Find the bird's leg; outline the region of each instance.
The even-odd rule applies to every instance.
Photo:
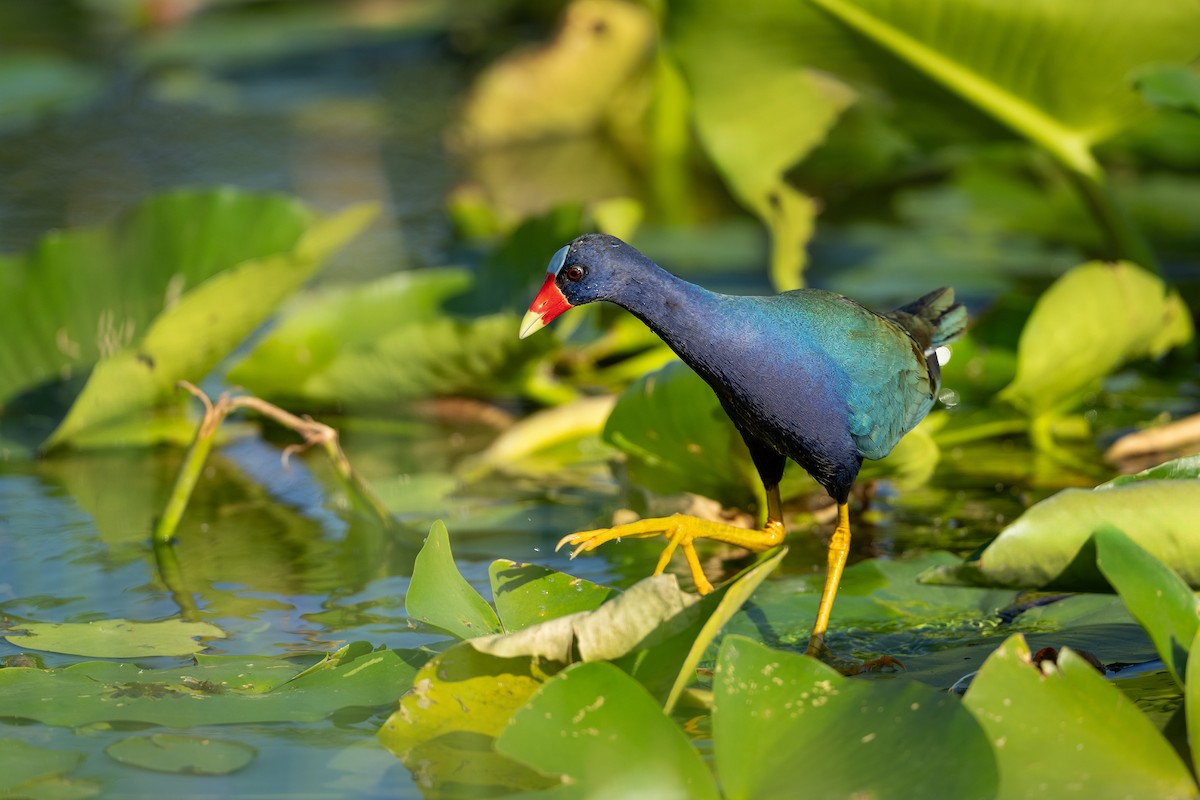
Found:
[[[698,592],[705,595],[714,589],[704,573],[694,546],[696,539],[709,539],[742,547],[755,552],[763,552],[782,543],[787,533],[781,519],[781,507],[778,485],[767,488],[768,510],[767,521],[762,530],[750,530],[681,514],[658,518],[649,518],[614,527],[580,532],[566,536],[556,545],[556,551],[566,545],[573,545],[572,558],[583,552],[591,551],[605,543],[623,538],[647,538],[663,535],[668,541],[653,573],[657,575],[663,572],[677,548],[682,548]]]
[[[811,637],[806,651],[808,656],[819,657],[825,650],[825,636],[838,587],[848,556],[851,534],[850,529],[848,503],[838,503],[838,522],[828,546],[827,557],[827,575]]]

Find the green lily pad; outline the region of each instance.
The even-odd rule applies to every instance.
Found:
[[[1184,686],[1189,651],[1200,627],[1196,596],[1182,579],[1117,529],[1103,526],[1094,535],[1097,566],[1112,585],[1132,614],[1150,635],[1160,656],[1179,686]]]
[[[1012,382],[999,396],[1034,417],[1061,409],[1122,364],[1143,357],[1156,357],[1193,339],[1193,325],[1190,314],[1177,292],[1168,289],[1160,278],[1129,262],[1110,263],[1090,262],[1071,269],[1040,297],[1023,329],[1018,347],[1017,374]]]
[[[310,294],[287,308],[278,325],[241,361],[228,371],[229,380],[264,398],[311,406],[335,404],[364,408],[396,405],[397,401],[439,395],[483,395],[520,386],[525,372],[554,345],[553,339],[520,343],[516,337],[518,317],[504,313],[468,318],[453,317],[444,309],[448,301],[465,293],[471,285],[470,273],[457,269],[439,269],[388,276],[360,287]]]
[[[104,752],[121,763],[153,771],[184,774],[213,775],[227,775],[243,768],[253,761],[258,754],[255,748],[237,741],[195,736],[155,734],[149,736],[124,738],[108,746]]]
[[[512,632],[474,638],[469,643],[478,650],[501,658],[528,657],[566,663],[576,660],[608,660],[618,658],[635,649],[648,647],[685,629],[697,616],[697,597],[680,589],[674,575],[657,575],[642,580],[593,610],[550,619],[537,625]]]
[[[1185,679],[1184,689],[1185,695],[1185,718],[1187,735],[1193,765],[1200,763],[1200,634],[1194,639],[1189,651],[1188,663]]]
[[[543,622],[576,613],[594,610],[614,594],[616,590],[534,564],[520,564],[505,560],[496,560],[489,569],[496,610],[506,632],[515,632]]]
[[[604,429],[604,439],[624,453],[630,479],[638,485],[662,494],[692,492],[716,499],[727,505],[744,507],[761,492],[761,485],[742,439],[722,409],[715,395],[699,376],[680,362],[674,362],[634,382],[620,395]]]
[[[206,648],[206,644],[196,641],[196,637],[223,638],[227,635],[219,628],[207,622],[192,622],[176,619],[154,622],[137,622],[121,619],[112,619],[81,623],[29,623],[22,625],[25,635],[5,636],[6,640],[22,648],[97,658],[142,658],[156,656],[181,656],[195,653]]]
[[[49,725],[76,727],[93,723],[127,721],[183,728],[204,725],[273,722],[316,722],[348,706],[378,706],[390,703],[410,687],[417,670],[396,651],[373,651],[351,661],[278,683],[281,659],[263,658],[243,659],[240,667],[227,660],[189,667],[148,670],[129,663],[85,662],[56,670],[13,668],[0,669],[0,704],[5,716],[34,720]],[[302,669],[291,663],[291,676],[298,676]]]
[[[1000,798],[1057,796],[1074,794],[1111,796],[1192,797],[1198,788],[1176,752],[1138,708],[1089,664],[1069,649],[1061,650],[1056,664],[1032,665],[1029,647],[1020,635],[1013,636],[986,661],[962,702],[982,725],[993,747],[1000,774]]]
[[[434,523],[414,565],[413,574],[405,600],[405,606],[408,616],[439,628],[463,639],[501,632],[501,626],[494,610],[462,576],[455,565],[445,524],[439,520]]]
[[[1108,488],[1125,485],[1144,480],[1200,479],[1200,455],[1194,455],[1165,462],[1135,474],[1119,476],[1096,488]]]
[[[729,636],[722,642],[714,681],[713,740],[718,775],[727,798],[856,797],[992,797],[997,785],[996,765],[982,728],[953,696],[912,681],[869,682],[849,680],[815,659],[774,650],[744,637]]]
[[[562,775],[562,783],[545,795],[553,798],[632,797],[719,798],[715,782],[697,751],[649,693],[638,682],[611,664],[597,662],[574,665],[546,683],[522,710],[518,711],[495,743],[498,750],[548,775]]]
[[[703,610],[712,609],[703,620],[698,632],[688,637],[690,644],[680,666],[676,669],[674,661],[668,665],[677,673],[663,707],[669,714],[675,707],[688,685],[694,682],[696,669],[712,643],[730,621],[752,597],[764,581],[782,562],[788,551],[785,545],[766,553],[754,564],[709,595],[704,597],[701,602]],[[644,682],[650,666],[643,662],[634,673]]]
[[[1156,65],[1142,71],[1134,78],[1133,83],[1147,101],[1156,106],[1184,110],[1193,113],[1200,113],[1200,75],[1193,67],[1181,65]]]
[[[524,705],[546,678],[566,665],[540,661],[528,657],[502,658],[478,651],[465,641],[432,658],[415,676],[412,691],[402,696],[398,707],[377,733],[382,744],[401,759],[425,791],[436,791],[445,783],[502,789],[541,788],[551,784],[543,776],[494,751],[491,743],[517,709]]]
[[[38,747],[15,738],[0,738],[0,796],[9,797],[21,797],[15,790],[25,784],[53,776],[57,776],[71,771],[84,759],[84,752],[68,751]]]
[[[1067,489],[1033,506],[998,535],[974,560],[956,566],[948,565],[922,576],[924,580],[1081,591],[1106,591],[1110,585],[1097,568],[1089,544],[1093,533],[1103,527],[1116,527],[1161,562],[1174,569],[1189,586],[1200,587],[1200,542],[1195,535],[1195,520],[1200,518],[1200,479],[1187,477],[1176,479],[1146,479],[1089,489]]]
[[[856,97],[849,87],[805,67],[787,47],[764,46],[764,30],[753,31],[758,15],[743,16],[730,6],[724,10],[737,33],[731,36],[728,24],[716,24],[714,11],[684,4],[670,7],[672,54],[677,59],[691,89],[698,137],[735,196],[769,228],[772,238],[771,277],[776,290],[783,291],[801,287],[806,245],[813,231],[817,203],[785,181],[786,172],[820,144],[840,114]]]

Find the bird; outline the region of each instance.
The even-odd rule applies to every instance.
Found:
[[[553,254],[543,283],[520,324],[519,338],[530,336],[573,307],[602,300],[618,305],[642,321],[709,385],[744,440],[766,492],[766,524],[758,531],[678,514],[563,536],[556,549],[573,545],[572,557],[618,539],[664,536],[668,541],[653,573],[661,574],[678,548],[682,550],[698,592],[705,595],[713,589],[700,564],[693,542],[705,538],[763,552],[783,543],[786,536],[779,489],[787,459],[797,462],[824,488],[837,504],[837,523],[828,545],[826,578],[806,653],[817,658],[827,651],[825,639],[836,594],[851,543],[848,497],[864,459],[881,459],[932,410],[938,395],[945,346],[963,334],[968,324],[967,310],[955,301],[953,288],[941,288],[893,311],[879,314],[840,294],[808,287],[767,296],[724,295],[678,278],[623,241],[607,234],[587,234],[577,238]]]

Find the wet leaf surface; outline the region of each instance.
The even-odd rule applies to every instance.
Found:
[[[128,737],[112,744],[106,750],[107,754],[121,763],[160,772],[207,775],[227,775],[243,768],[253,761],[257,754],[255,749],[235,740],[164,734],[154,734],[146,737]]]
[[[1013,636],[985,664],[962,702],[983,727],[993,747],[1000,774],[1000,797],[1029,797],[1081,791],[1112,796],[1149,794],[1161,797],[1186,797],[1198,791],[1190,773],[1170,745],[1129,699],[1097,673],[1095,668],[1070,650],[1060,652],[1057,665],[1033,665],[1029,647],[1020,636]]]
[[[195,653],[206,648],[208,644],[197,641],[197,637],[209,639],[225,638],[226,634],[217,626],[203,622],[190,622],[177,619],[158,622],[134,622],[127,620],[115,619],[81,623],[26,623],[21,626],[25,635],[4,637],[12,644],[30,649],[97,658],[120,658],[131,659],[158,656],[181,656]]]
[[[688,739],[662,711],[660,705],[638,682],[611,664],[600,662],[575,665],[553,678],[514,716],[497,741],[497,750],[548,775],[563,775],[562,783],[545,795],[554,798],[614,797],[638,794],[667,798],[715,798],[720,797],[711,774]]]
[[[203,725],[322,720],[340,709],[352,706],[377,706],[389,703],[410,687],[416,669],[393,650],[373,651],[341,665],[291,679],[301,671],[297,666],[283,683],[271,684],[283,670],[280,660],[267,657],[242,660],[240,667],[234,662],[212,662],[189,667],[144,670],[131,663],[85,662],[55,670],[27,668],[0,668],[0,705],[6,717],[34,720],[50,725],[78,726],[103,722],[137,722],[181,728]]]
[[[460,638],[468,638],[500,632],[501,626],[494,610],[462,576],[455,565],[445,524],[439,521],[433,525],[414,566],[414,576],[405,600],[407,613],[413,618],[442,629]]]
[[[989,797],[997,790],[996,766],[983,730],[954,697],[911,681],[865,682],[846,679],[831,668],[809,657],[773,650],[744,637],[729,636],[723,641],[714,679],[713,739],[717,771],[727,798],[794,798],[798,792],[819,796],[927,797],[944,792],[955,797]],[[951,773],[942,767],[947,761],[957,765]]]

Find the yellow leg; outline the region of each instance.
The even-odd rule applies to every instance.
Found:
[[[827,554],[827,575],[810,641],[806,652],[810,656],[819,657],[825,649],[824,641],[835,597],[848,556],[851,534],[850,530],[848,505],[843,503],[838,505],[838,522],[829,544]]]
[[[661,535],[667,537],[667,544],[652,574],[657,575],[663,572],[677,548],[681,548],[688,564],[698,592],[705,595],[714,589],[704,573],[693,543],[698,539],[709,539],[739,546],[755,552],[762,552],[782,543],[787,533],[780,519],[780,506],[778,487],[769,487],[768,492],[768,518],[763,530],[750,530],[679,514],[661,518],[650,518],[615,527],[574,533],[563,538],[556,546],[556,551],[569,544],[575,547],[571,554],[572,559],[582,552],[591,551],[608,542],[625,538],[649,538]]]

